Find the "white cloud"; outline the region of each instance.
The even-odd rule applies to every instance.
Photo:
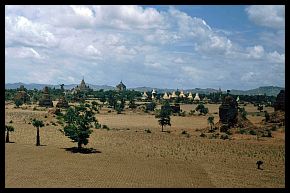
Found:
[[[144,82],[161,87],[165,86],[170,87],[192,87],[193,83],[198,87],[213,85],[240,85],[234,81],[227,81],[243,75],[244,81],[253,76],[247,72],[257,73],[263,65],[266,74],[266,69],[275,68],[278,73],[284,72],[280,65],[285,63],[285,57],[283,43],[285,34],[283,29],[273,32],[265,32],[254,43],[248,41],[246,36],[240,35],[244,40],[245,44],[239,44],[229,37],[226,29],[213,28],[202,18],[194,17],[173,7],[163,11],[159,11],[154,8],[146,8],[139,6],[88,6],[5,6],[5,64],[9,82],[19,82],[21,77],[13,74],[18,74],[30,77],[29,81],[38,82],[44,74],[38,71],[37,65],[45,64],[48,69],[58,69],[50,72],[41,82],[51,83],[53,82],[78,83],[84,74],[85,79],[95,84],[108,84],[115,85],[121,78],[128,84],[140,84],[145,87]],[[106,76],[109,71],[112,76]]]
[[[40,59],[44,59],[44,57],[39,54],[35,49],[28,47],[24,47],[16,48],[10,47],[9,49],[9,47],[5,49],[6,56],[7,55],[8,55],[15,58],[31,58]]]
[[[248,53],[248,57],[250,58],[259,59],[263,57],[264,55],[264,50],[263,46],[259,45],[252,47],[248,47],[247,49]]]
[[[282,63],[282,64],[284,63],[285,65],[285,54],[280,54],[276,51],[272,52],[267,54],[269,55],[267,55],[269,60],[272,62],[277,63]]]
[[[250,72],[243,74],[241,78],[241,81],[246,81],[244,82],[250,81],[254,81],[256,78],[255,77],[257,74],[253,72]]]
[[[283,5],[253,5],[246,8],[246,11],[250,20],[251,20],[258,25],[259,25],[271,28],[280,29],[284,29],[285,27],[285,6]]]

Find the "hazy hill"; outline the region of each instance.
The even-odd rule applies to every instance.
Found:
[[[261,95],[265,94],[269,96],[275,96],[281,91],[279,90],[285,89],[285,88],[274,86],[265,86],[257,88],[248,90],[234,90],[236,89],[231,90],[231,94],[238,95]],[[33,83],[29,84],[21,83],[9,83],[5,84],[5,89],[15,89],[20,87],[20,85],[24,85],[24,87],[30,90],[34,89],[38,89],[39,90],[44,88],[44,86],[48,86],[52,88],[54,87],[56,88],[60,88],[60,85],[38,84]],[[218,91],[217,89],[209,88],[201,89],[203,88],[196,88],[192,89],[188,89],[183,91],[186,93],[190,92],[194,93],[207,94],[215,92],[219,92]],[[111,90],[115,89],[115,87],[106,85],[98,85],[88,84],[90,88],[94,90],[98,90],[102,89],[107,90]],[[133,90],[143,92],[145,91],[150,92],[154,89],[150,87],[137,87],[135,88],[128,88],[129,90]],[[154,88],[158,93],[171,92],[176,91],[176,89],[160,88]],[[71,89],[77,86],[77,84],[71,84],[67,85],[63,85],[65,89]],[[221,91],[225,93],[227,91]]]

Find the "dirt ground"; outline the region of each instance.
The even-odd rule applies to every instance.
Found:
[[[12,105],[5,105],[5,120],[6,124],[12,119],[15,132],[10,133],[10,143],[5,143],[5,184],[7,188],[18,187],[51,187],[55,188],[62,187],[134,187],[183,187],[187,188],[254,187],[262,187],[285,188],[285,134],[283,128],[275,131],[272,138],[263,138],[259,140],[253,135],[246,135],[236,134],[229,140],[201,138],[198,129],[207,127],[207,116],[172,116],[171,127],[165,127],[165,132],[161,132],[161,128],[153,115],[142,113],[138,113],[127,110],[123,113],[118,115],[114,112],[108,113],[108,108],[104,108],[96,116],[102,125],[106,125],[111,129],[95,129],[89,140],[89,144],[85,147],[95,149],[95,152],[85,154],[72,152],[68,149],[77,145],[57,130],[61,128],[52,114],[48,114],[47,110],[41,111],[33,111],[32,107],[15,109]],[[30,123],[32,118],[38,118],[49,124],[40,129],[41,146],[35,146],[36,140],[36,129]],[[214,122],[218,122],[218,105],[212,104],[205,104],[209,109],[209,113],[215,117]],[[264,117],[248,115],[248,119],[257,125]],[[193,110],[196,105],[182,105],[183,112]],[[257,112],[257,108],[247,104],[245,108],[247,112]],[[256,164],[259,159],[263,161],[262,170],[258,170]],[[273,112],[273,108],[267,107],[267,112]],[[185,130],[189,135],[180,134]],[[152,133],[147,133],[145,129],[149,129]],[[53,121],[57,126],[51,125]]]

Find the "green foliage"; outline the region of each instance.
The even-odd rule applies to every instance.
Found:
[[[161,109],[158,115],[157,113],[155,116],[155,118],[159,118],[158,123],[159,121],[159,125],[161,125],[162,129],[162,133],[163,131],[163,127],[167,125],[171,126],[170,118],[170,114],[171,112],[166,109]]]
[[[257,132],[255,130],[251,130],[250,129],[249,134],[253,135],[257,135]]]
[[[13,126],[9,125],[5,125],[5,131],[10,132],[14,132],[15,128]]]
[[[14,101],[16,106],[18,107],[22,105],[23,103],[24,102],[20,99],[17,99]]]
[[[83,104],[78,105],[80,106],[70,107],[69,107],[66,113],[63,117],[65,124],[62,131],[65,135],[65,136],[69,137],[72,141],[78,143],[78,149],[82,148],[82,144],[87,145],[88,143],[88,139],[90,135],[92,132],[91,128],[93,127],[93,123],[96,123],[96,120],[94,116],[95,114],[91,107],[87,107]]]
[[[147,104],[146,105],[146,110],[149,111],[154,111],[154,110],[156,107],[156,103],[152,102],[151,102]]]
[[[44,124],[42,120],[33,119],[32,121],[32,125],[37,128],[45,126],[44,125]]]
[[[202,114],[206,115],[208,112],[208,108],[207,108],[203,105],[205,104],[199,103],[195,110],[198,111],[199,111],[200,114]]]
[[[107,125],[103,125],[102,128],[105,129],[109,130],[110,129]]]

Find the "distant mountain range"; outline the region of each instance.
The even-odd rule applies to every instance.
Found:
[[[238,90],[232,89],[230,93],[236,95],[261,95],[265,94],[269,96],[276,96],[280,91],[286,89],[282,87],[272,86],[264,86],[255,89],[245,90]],[[5,89],[16,89],[20,87],[20,85],[24,85],[24,87],[30,90],[34,89],[38,89],[39,90],[44,88],[44,86],[47,86],[52,88],[55,87],[56,89],[60,88],[60,85],[38,84],[33,83],[29,84],[21,83],[9,83],[5,84]],[[183,91],[186,93],[190,92],[194,93],[207,94],[215,92],[219,92],[218,91],[217,89],[208,88],[204,89],[200,88],[197,88],[193,89],[188,89]],[[106,91],[107,90],[111,90],[115,89],[115,87],[106,85],[98,85],[88,84],[90,88],[94,90],[98,90],[102,89]],[[133,90],[142,92],[147,91],[151,91],[154,89],[150,87],[137,87],[135,88],[128,88],[129,90]],[[169,89],[165,88],[165,89],[154,88],[158,93],[171,92],[176,91],[176,89]],[[71,84],[67,85],[63,85],[65,89],[71,89],[77,86],[77,84]],[[221,91],[224,93],[227,91]]]

